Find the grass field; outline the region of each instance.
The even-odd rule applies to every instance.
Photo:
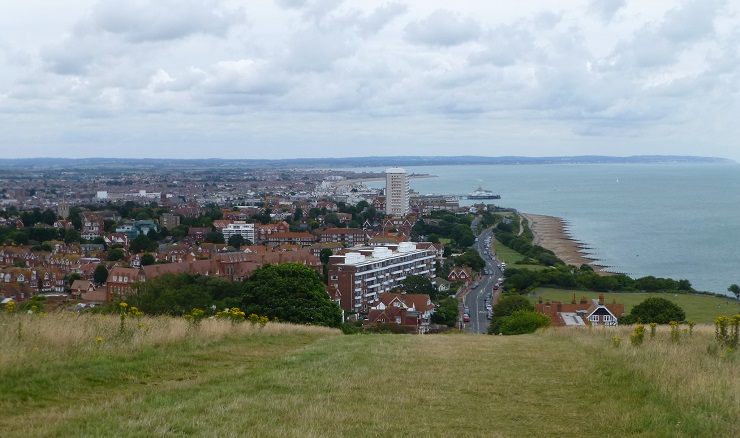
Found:
[[[522,254],[521,254],[506,246],[499,242],[495,241],[494,246],[496,257],[507,264],[507,267],[512,267],[524,269],[539,270],[549,268],[546,266],[541,265],[515,264],[525,258]]]
[[[711,324],[717,316],[722,315],[730,316],[740,312],[738,301],[711,296],[701,295],[657,293],[625,293],[611,292],[605,294],[605,302],[610,303],[614,300],[625,305],[625,312],[629,313],[633,306],[640,303],[649,297],[660,297],[670,300],[686,311],[686,321]],[[538,296],[542,296],[543,300],[547,299],[564,302],[571,302],[574,292],[577,300],[583,295],[589,299],[598,298],[599,292],[586,292],[578,290],[568,290],[545,288],[538,288],[533,292]],[[531,297],[533,304],[537,301],[538,297]]]
[[[263,328],[206,320],[197,331],[174,319],[142,319],[148,330],[132,324],[133,334],[117,338],[117,318],[0,316],[4,329],[0,337],[0,431],[3,437],[54,436],[270,436],[301,437],[370,436],[425,436],[552,437],[581,435],[654,437],[735,436],[740,432],[740,361],[737,354],[706,353],[713,341],[712,326],[696,326],[694,335],[683,334],[679,342],[671,342],[662,327],[655,339],[647,339],[640,348],[628,344],[629,328],[581,330],[549,330],[539,334],[513,337],[470,335],[367,335],[339,336],[337,331],[271,323]],[[55,327],[74,332],[60,340],[49,336]],[[101,342],[93,338],[104,331],[110,336]],[[15,327],[20,320],[25,328],[19,337]],[[614,335],[625,340],[615,349]]]

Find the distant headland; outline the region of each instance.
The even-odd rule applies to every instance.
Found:
[[[657,163],[736,163],[727,158],[691,156],[663,155],[613,156],[584,155],[579,156],[528,157],[520,156],[383,156],[330,158],[230,159],[213,158],[197,159],[153,158],[22,158],[14,159],[4,158],[0,159],[0,167],[90,168],[99,167],[169,167],[173,168],[202,167],[272,167],[279,168],[314,167],[323,168],[356,167],[413,166],[467,165],[477,164],[492,165],[573,164],[616,164]]]

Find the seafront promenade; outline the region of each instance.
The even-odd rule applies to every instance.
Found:
[[[609,275],[613,273],[605,271],[604,267],[593,263],[597,260],[588,255],[587,249],[587,245],[574,239],[569,235],[567,223],[560,218],[549,216],[524,213],[520,213],[529,223],[530,228],[534,235],[532,244],[541,246],[554,252],[556,256],[568,264],[578,266],[585,264],[590,264],[595,271],[603,275]]]

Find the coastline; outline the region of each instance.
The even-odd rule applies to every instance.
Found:
[[[556,256],[568,264],[578,266],[585,264],[589,264],[599,275],[614,275],[614,273],[607,271],[607,267],[600,265],[599,260],[590,256],[588,252],[589,246],[571,237],[568,230],[568,224],[560,218],[550,216],[525,213],[519,213],[522,217],[528,220],[529,226],[534,235],[532,245],[539,245],[554,252]]]
[[[375,178],[369,178],[347,179],[333,182],[335,187],[351,185],[368,182],[381,181],[386,181],[385,177],[379,177]],[[412,174],[408,175],[408,179],[432,178],[436,178],[438,175],[424,174]]]

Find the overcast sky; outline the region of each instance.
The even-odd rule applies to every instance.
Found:
[[[0,3],[0,156],[5,157],[92,157],[267,158],[390,155],[627,155],[668,154],[713,156],[740,159],[740,0],[497,0],[395,0],[389,1],[353,0],[25,0]]]

